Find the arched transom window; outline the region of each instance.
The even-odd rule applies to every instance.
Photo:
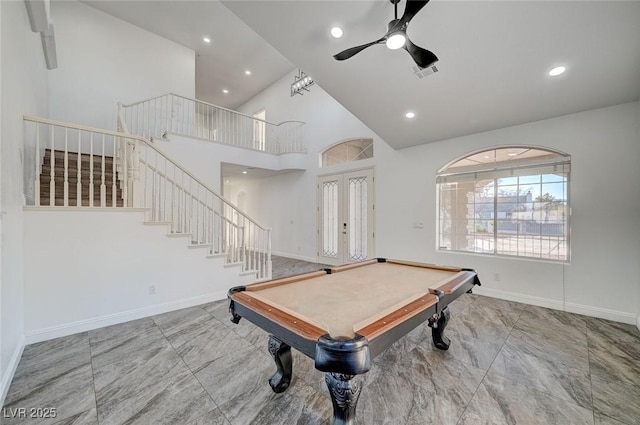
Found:
[[[556,261],[569,261],[569,220],[570,212],[569,191],[570,155],[537,147],[520,147],[502,147],[473,153],[451,163],[437,173],[438,209],[438,248],[443,251],[460,251],[496,255],[514,256]]]
[[[361,160],[371,158],[373,157],[373,139],[369,138],[361,138],[357,139],[352,139],[332,146],[325,150],[321,155],[321,167],[323,167]]]

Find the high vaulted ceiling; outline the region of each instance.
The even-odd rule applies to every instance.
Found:
[[[196,51],[196,97],[200,100],[232,109],[244,103],[292,70],[295,66],[232,13],[217,0],[198,1],[182,0],[84,0],[83,3]],[[212,43],[206,44],[203,40],[203,36],[208,36]],[[246,75],[245,70],[250,70],[252,75]],[[228,93],[223,93],[222,89],[227,89]]]
[[[121,18],[186,45],[178,37],[200,40],[202,31],[199,25],[216,22],[208,27],[214,39],[229,41],[246,40],[255,44],[253,53],[273,57],[275,62],[286,63],[280,68],[279,77],[296,66],[312,76],[318,84],[393,147],[403,148],[640,99],[640,1],[455,1],[433,0],[410,22],[408,33],[413,43],[432,51],[439,57],[438,72],[421,79],[413,75],[411,58],[404,50],[390,51],[383,45],[373,46],[345,61],[335,61],[331,56],[346,48],[376,40],[386,33],[386,25],[393,17],[393,5],[387,0],[333,1],[255,1],[191,2],[174,0],[155,2],[88,2],[110,13],[116,14],[114,3],[126,3],[119,12]],[[230,48],[215,61],[221,75],[241,85],[244,76],[231,71],[252,55],[248,47],[244,50]],[[567,73],[554,78],[546,73],[557,64],[567,66]],[[340,25],[345,33],[341,39],[334,39],[328,34],[332,25]],[[198,83],[198,96],[206,98],[204,83]],[[408,110],[416,113],[415,119],[408,119],[403,116]],[[406,2],[402,0],[398,7],[401,15]],[[155,3],[167,3],[175,6],[149,6]],[[170,18],[171,25],[157,23]],[[217,13],[225,17],[218,23]],[[201,71],[198,79],[207,77]]]

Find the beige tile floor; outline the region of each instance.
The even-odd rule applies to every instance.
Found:
[[[453,340],[449,351],[439,351],[432,346],[429,328],[425,325],[414,330],[373,361],[373,369],[362,377],[363,388],[357,410],[358,424],[454,425],[550,424],[603,425],[640,424],[640,331],[633,326],[475,295],[465,295],[451,304],[452,318],[446,333]],[[267,381],[276,368],[267,351],[268,335],[244,319],[237,326],[229,321],[225,300],[27,346],[0,414],[0,424],[110,425],[129,424],[231,425],[330,424],[332,407],[321,373],[314,369],[313,361],[294,351],[294,375],[291,387],[283,394],[272,393]],[[56,408],[56,418],[11,418],[18,408]],[[295,273],[318,266],[300,263],[290,269]],[[276,267],[288,267],[285,259]]]

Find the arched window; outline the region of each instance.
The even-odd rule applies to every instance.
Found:
[[[371,158],[373,157],[373,139],[367,138],[362,139],[352,139],[332,146],[325,150],[321,155],[321,167],[323,167],[361,160]]]
[[[496,148],[473,153],[451,163],[437,173],[438,211],[438,248],[443,251],[460,251],[496,255],[514,256],[557,261],[569,261],[569,220],[570,212],[569,191],[570,155],[542,148],[517,146]]]

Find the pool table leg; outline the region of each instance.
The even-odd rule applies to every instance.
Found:
[[[357,402],[362,388],[358,379],[354,381],[355,375],[349,375],[337,373],[325,373],[325,381],[328,387],[331,397],[333,405],[333,425],[355,425],[355,415]]]
[[[273,376],[269,379],[269,383],[275,393],[282,393],[287,389],[291,381],[292,373],[293,360],[291,352],[291,347],[278,339],[272,335],[270,335],[268,346],[269,352],[272,356],[276,364],[277,370]]]
[[[436,348],[443,350],[448,350],[450,343],[450,339],[444,336],[444,331],[450,318],[450,311],[447,305],[442,311],[437,321],[433,323],[428,323],[432,328],[432,337]]]

